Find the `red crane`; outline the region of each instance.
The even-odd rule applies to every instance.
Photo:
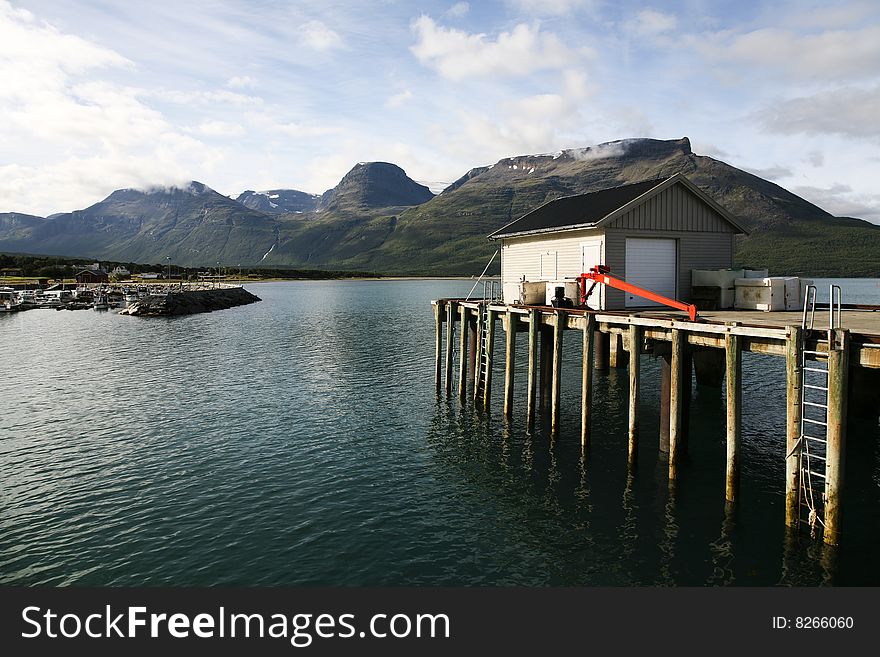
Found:
[[[598,265],[591,268],[589,272],[583,273],[578,277],[581,293],[581,305],[585,306],[588,298],[597,284],[603,284],[667,306],[686,311],[691,321],[696,321],[696,307],[692,304],[686,304],[680,301],[666,297],[649,290],[642,288],[610,275],[610,269],[603,265]],[[592,284],[587,291],[586,283],[589,279]]]

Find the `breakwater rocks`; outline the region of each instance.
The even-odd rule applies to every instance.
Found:
[[[179,316],[220,310],[261,301],[260,298],[241,287],[224,287],[219,289],[179,290],[171,290],[163,294],[155,294],[137,301],[119,313],[135,316]]]

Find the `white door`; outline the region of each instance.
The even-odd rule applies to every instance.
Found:
[[[557,281],[557,251],[548,251],[540,254],[540,268],[541,276],[540,280],[545,281]]]
[[[592,267],[602,264],[601,254],[602,244],[601,240],[595,240],[581,243],[582,258],[581,269],[581,273],[588,273]],[[597,285],[593,290],[587,300],[587,307],[598,310],[602,309],[602,285]],[[587,282],[588,290],[591,283]]]
[[[677,258],[676,239],[626,238],[626,281],[667,297],[675,298],[677,291]],[[654,306],[663,305],[626,292],[625,307]]]

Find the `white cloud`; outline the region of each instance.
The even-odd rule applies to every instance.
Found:
[[[237,137],[245,134],[245,130],[240,124],[216,120],[209,120],[200,124],[196,129],[200,134],[211,137]]]
[[[865,89],[848,87],[819,93],[808,97],[796,98],[781,102],[776,106],[761,111],[755,116],[768,131],[780,134],[835,134],[858,139],[880,137],[880,87]]]
[[[308,138],[325,136],[339,132],[338,128],[330,126],[314,125],[277,118],[274,114],[265,112],[247,114],[246,118],[250,124],[268,133],[276,135],[282,135],[296,139]]]
[[[860,218],[876,223],[880,223],[880,194],[875,194],[855,191],[849,185],[837,183],[826,188],[811,186],[794,187],[791,191],[836,216],[844,216]]]
[[[509,32],[502,32],[493,40],[482,34],[470,34],[462,30],[440,26],[430,17],[424,15],[413,22],[412,27],[419,41],[410,49],[422,64],[432,67],[445,77],[455,80],[476,76],[526,76],[538,70],[560,68],[573,64],[585,51],[579,53],[568,48],[552,33],[542,31],[538,25],[519,24]]]
[[[771,69],[799,79],[826,79],[831,80],[873,78],[880,69],[880,24],[859,29],[845,30],[830,30],[814,34],[801,34],[788,30],[774,27],[757,29],[742,35],[731,30],[691,37],[691,41],[698,52],[711,62],[736,66],[748,65]]]
[[[447,13],[448,15],[455,18],[461,18],[465,16],[469,12],[470,6],[468,2],[457,2],[448,9]]]
[[[551,16],[566,15],[585,8],[592,8],[595,4],[594,0],[508,0],[508,4],[515,9],[531,15],[540,16]]]
[[[649,8],[638,11],[635,17],[628,26],[636,35],[644,37],[651,37],[663,34],[673,30],[677,27],[677,18],[673,15],[665,13]]]
[[[219,105],[231,105],[242,107],[262,105],[264,101],[261,97],[234,92],[222,89],[217,90],[199,91],[168,90],[164,89],[147,92],[146,96],[160,100],[181,105],[191,105],[195,104],[212,106]]]
[[[251,88],[256,88],[256,80],[248,76],[233,76],[227,81],[226,86],[236,89]]]
[[[780,179],[793,177],[794,173],[790,168],[777,165],[765,168],[755,168],[743,167],[744,170],[757,176],[767,180],[776,181]]]
[[[824,154],[820,151],[815,150],[809,152],[804,160],[812,166],[817,168],[823,166],[824,162]]]
[[[556,93],[535,94],[502,102],[491,114],[491,109],[480,111],[459,111],[453,128],[434,125],[430,131],[431,140],[443,151],[464,158],[472,164],[486,164],[507,156],[548,152],[570,146],[575,134],[580,140],[585,122],[582,109],[593,91],[580,71],[564,71]]]
[[[145,181],[161,183],[212,170],[221,157],[220,152],[176,130],[160,112],[144,103],[144,91],[110,81],[115,71],[132,69],[132,62],[118,53],[64,32],[24,11],[15,9],[5,2],[0,2],[0,125],[4,125],[3,146],[18,162],[0,167],[0,209],[42,214],[79,208],[95,202],[96,189],[101,194]]]
[[[410,90],[405,90],[393,95],[388,98],[385,103],[385,107],[391,109],[399,107],[411,100],[414,96]]]
[[[301,27],[300,32],[304,43],[307,47],[322,52],[344,47],[344,42],[338,33],[328,27],[321,21],[314,20],[306,23]]]

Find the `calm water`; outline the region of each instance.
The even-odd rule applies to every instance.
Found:
[[[264,302],[220,312],[166,320],[127,318],[112,313],[35,311],[0,317],[0,339],[5,355],[0,391],[4,410],[0,435],[0,583],[66,585],[533,585],[880,584],[876,556],[880,470],[877,423],[850,424],[844,546],[835,554],[805,539],[787,542],[783,529],[784,371],[782,359],[745,354],[742,501],[736,513],[724,512],[724,398],[719,390],[694,386],[690,449],[674,497],[666,492],[666,462],[657,456],[658,364],[643,357],[643,428],[638,469],[626,475],[626,372],[596,375],[594,446],[584,455],[579,447],[579,340],[566,335],[561,436],[552,442],[545,427],[525,431],[525,334],[520,334],[516,418],[508,426],[500,416],[500,385],[489,416],[434,395],[432,298],[466,295],[471,283],[451,281],[278,283],[249,286]],[[844,287],[844,302],[880,303],[879,281],[858,281]]]

